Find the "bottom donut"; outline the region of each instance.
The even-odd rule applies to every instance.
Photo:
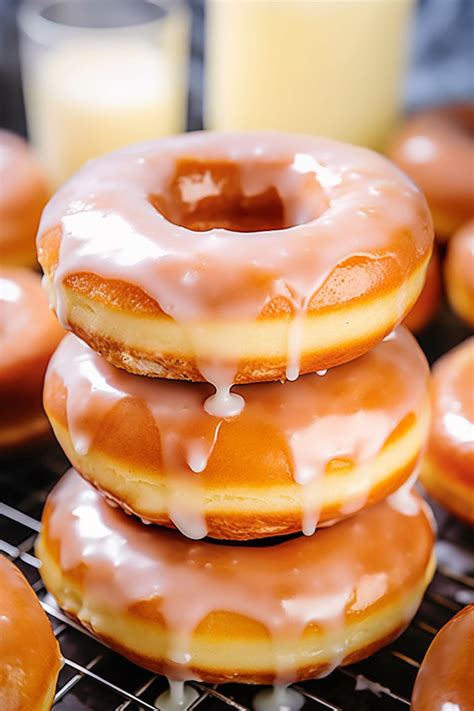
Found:
[[[434,572],[433,533],[430,512],[415,492],[385,501],[333,527],[317,531],[312,537],[295,537],[282,542],[251,546],[187,540],[176,532],[151,525],[147,527],[112,506],[72,469],[52,492],[45,507],[42,531],[37,547],[44,583],[63,609],[103,641],[133,661],[172,679],[197,679],[208,682],[285,683],[325,675],[339,665],[365,658],[398,635],[408,625]]]

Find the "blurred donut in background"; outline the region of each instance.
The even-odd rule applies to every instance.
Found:
[[[444,269],[447,296],[451,306],[455,313],[472,328],[474,328],[474,219],[460,229],[449,242]]]
[[[39,439],[49,432],[50,428],[42,407],[42,392],[44,375],[50,357],[62,337],[63,332],[49,308],[46,294],[42,288],[40,276],[28,269],[2,266],[0,270],[0,401],[2,405],[0,412],[0,452],[11,449],[24,443]]]
[[[6,558],[0,554],[0,708],[4,711],[46,711],[51,708],[61,665],[61,657],[58,643],[55,638],[50,623],[33,590],[18,568]]]
[[[433,367],[433,390],[434,400],[432,428],[426,456],[422,467],[421,480],[429,494],[442,503],[445,508],[468,523],[474,526],[474,336],[442,357]]]
[[[464,222],[474,217],[474,103],[460,103],[435,108],[420,112],[407,119],[393,139],[388,152],[393,161],[412,178],[424,193],[430,206],[438,239],[445,239],[451,236]]]
[[[0,264],[19,266],[33,266],[37,265],[35,242],[35,238],[42,210],[49,197],[49,191],[45,175],[39,163],[26,142],[20,137],[8,131],[0,130]]]
[[[470,604],[454,616],[438,633],[428,649],[417,676],[413,692],[411,711],[471,711],[474,707],[474,684],[472,676],[474,665],[474,604]]]
[[[440,306],[441,294],[441,269],[440,260],[438,252],[435,247],[428,267],[425,285],[416,303],[404,321],[404,325],[410,329],[413,333],[417,333],[425,328],[435,316]]]

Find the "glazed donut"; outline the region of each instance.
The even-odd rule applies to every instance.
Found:
[[[407,492],[406,511],[385,501],[333,527],[277,544],[253,547],[190,541],[176,532],[153,526],[147,527],[110,505],[94,488],[71,469],[47,500],[37,552],[42,562],[41,573],[46,586],[66,612],[117,651],[145,667],[174,679],[200,679],[207,682],[287,683],[328,673],[332,668],[364,658],[400,634],[413,616],[434,570],[433,535],[430,517],[418,495]]]
[[[317,138],[267,133],[237,135],[202,132],[131,147],[89,163],[56,194],[44,212],[38,236],[39,259],[48,278],[51,298],[62,323],[115,365],[134,373],[176,379],[206,380],[216,387],[218,395],[205,405],[212,414],[230,416],[243,408],[242,399],[228,394],[231,384],[298,377],[299,373],[313,372],[347,362],[369,350],[397,325],[413,306],[422,288],[432,247],[433,232],[428,208],[420,191],[384,158],[368,150]]]
[[[474,336],[442,357],[435,365],[433,370],[434,402],[433,423],[427,452],[423,465],[421,479],[429,494],[440,501],[446,508],[469,523],[474,525]]]
[[[445,265],[445,273],[446,289],[449,302],[456,314],[474,329],[474,220],[467,224],[453,236],[449,243]]]
[[[35,594],[17,567],[0,554],[0,708],[5,711],[49,711],[52,704],[61,663],[60,651],[49,622]]]
[[[460,611],[441,629],[429,647],[417,676],[412,697],[411,711],[471,711],[474,707],[474,685],[473,681],[474,657],[474,603]]]
[[[356,360],[328,371],[326,375],[307,374],[294,383],[263,383],[236,387],[237,394],[245,390],[246,407],[241,414],[227,421],[208,415],[202,406],[210,391],[210,385],[143,378],[117,369],[69,333],[52,358],[45,378],[44,406],[60,444],[77,471],[126,509],[147,521],[177,527],[188,536],[245,539],[302,531],[312,535],[317,525],[335,521],[383,498],[400,486],[414,470],[429,431],[429,370],[424,356],[412,335],[401,327],[368,353]]]
[[[49,198],[49,192],[45,175],[34,155],[23,139],[7,131],[0,129],[0,264],[20,266],[37,266],[35,239],[42,211]]]
[[[404,325],[414,333],[417,333],[425,328],[432,320],[436,314],[439,308],[441,296],[441,269],[438,251],[434,249],[428,268],[426,281],[422,291],[416,303],[404,321]]]
[[[427,110],[414,115],[407,120],[394,138],[389,150],[389,155],[395,163],[413,179],[425,194],[432,212],[437,236],[441,238],[447,238],[466,221],[474,217],[474,189],[473,176],[474,154],[474,104],[455,104]]]
[[[0,451],[17,446],[25,442],[40,438],[50,431],[50,427],[42,407],[42,397],[43,379],[49,359],[64,333],[49,308],[39,275],[27,269],[10,267],[0,267],[0,400],[2,404],[0,411]]]

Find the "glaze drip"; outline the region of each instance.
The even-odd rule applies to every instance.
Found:
[[[169,689],[158,696],[154,704],[162,711],[186,711],[196,700],[199,696],[198,691],[192,687],[179,680],[168,679],[169,685]]]
[[[387,497],[387,501],[390,506],[400,512],[408,516],[413,515],[417,515],[419,512],[420,504],[418,496],[415,493],[415,485],[420,473],[421,459],[410,476],[394,493]]]
[[[375,696],[380,697],[384,694],[391,695],[391,690],[377,682],[374,682],[364,676],[365,675],[358,674],[356,678],[356,682],[355,691],[369,691],[375,695]]]
[[[289,688],[285,686],[275,686],[258,692],[254,699],[253,705],[254,711],[299,711],[305,705],[305,700],[303,696],[294,689]]]

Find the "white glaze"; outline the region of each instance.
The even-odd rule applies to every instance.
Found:
[[[22,297],[22,290],[18,283],[11,279],[5,278],[0,278],[0,302],[16,303],[19,302]]]
[[[168,679],[169,685],[169,689],[158,696],[154,704],[162,711],[186,711],[194,702],[199,696],[198,691],[189,685],[185,685],[184,681]]]
[[[401,513],[408,516],[416,516],[419,512],[420,506],[420,502],[415,492],[415,484],[418,478],[420,470],[420,465],[418,465],[408,479],[401,485],[397,491],[387,497],[387,501],[390,506]]]
[[[377,682],[374,682],[368,679],[364,675],[358,674],[356,678],[356,682],[355,691],[364,691],[368,690],[376,696],[379,697],[383,694],[392,694],[389,688],[384,686]]]
[[[253,705],[254,711],[299,711],[305,703],[304,697],[297,691],[286,686],[279,686],[275,685],[269,689],[265,689],[257,693],[253,701]]]

